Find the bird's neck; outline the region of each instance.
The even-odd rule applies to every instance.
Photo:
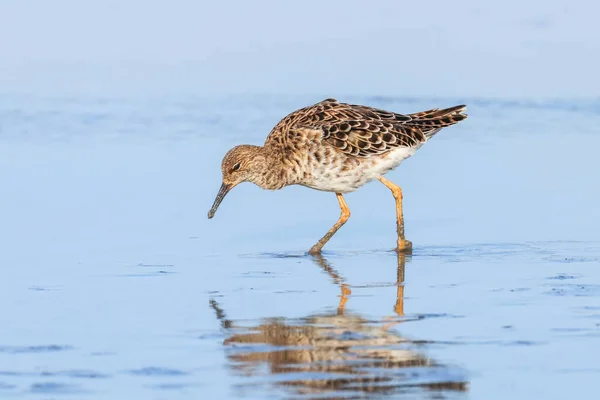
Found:
[[[278,190],[289,184],[288,181],[288,172],[284,166],[283,155],[279,148],[270,146],[257,147],[257,157],[262,158],[260,173],[256,174],[256,178],[252,181],[254,183],[263,189],[270,190]]]

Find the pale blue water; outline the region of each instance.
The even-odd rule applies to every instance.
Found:
[[[274,96],[130,98],[7,96],[0,97],[0,266],[0,399],[147,399],[356,397],[391,393],[397,398],[549,399],[593,398],[600,369],[600,216],[599,198],[600,102],[565,99],[543,102],[487,99],[339,97],[343,101],[363,103],[402,112],[466,103],[470,119],[441,133],[387,177],[404,187],[407,237],[416,245],[413,256],[401,261],[391,250],[395,242],[394,203],[388,189],[375,182],[346,197],[353,216],[328,245],[321,260],[303,254],[337,219],[339,211],[334,195],[297,187],[270,193],[248,184],[233,189],[211,221],[205,217],[219,186],[221,157],[231,146],[241,143],[261,144],[272,126],[286,113],[328,96]],[[349,290],[343,310],[339,305],[342,286]]]

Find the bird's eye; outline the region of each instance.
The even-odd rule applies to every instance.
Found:
[[[240,163],[236,163],[233,167],[232,170],[235,171],[236,171],[240,169]]]

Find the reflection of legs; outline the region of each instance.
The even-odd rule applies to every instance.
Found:
[[[400,187],[383,177],[377,178],[387,187],[391,190],[396,202],[397,226],[397,233],[398,237],[397,246],[397,251],[402,252],[409,252],[412,247],[412,243],[405,238],[404,225],[403,215],[402,200],[402,191]]]
[[[342,284],[341,287],[341,293],[339,305],[337,311],[338,315],[342,315],[344,313],[345,305],[348,300],[348,296],[351,295],[351,291],[347,284]]]
[[[404,316],[404,309],[403,305],[404,295],[404,286],[405,264],[406,260],[405,259],[405,255],[401,254],[398,254],[397,284],[397,297],[395,305],[394,310],[398,316]]]
[[[339,274],[327,261],[321,254],[317,254],[313,256],[317,263],[325,272],[329,274],[335,284],[340,285],[341,289],[341,293],[340,300],[338,307],[338,313],[339,315],[343,314],[348,297],[351,295],[351,291],[348,285],[344,283],[344,279]]]
[[[340,206],[341,212],[340,218],[328,232],[309,250],[309,254],[316,254],[320,253],[322,248],[348,219],[350,216],[350,211],[341,193],[336,193],[337,198]]]
[[[397,256],[397,280],[396,284],[397,288],[397,294],[396,301],[394,307],[394,311],[398,317],[404,317],[404,283],[405,271],[406,257],[404,254],[398,253]],[[384,330],[389,330],[394,326],[402,322],[402,319],[388,317],[392,321],[383,326]]]

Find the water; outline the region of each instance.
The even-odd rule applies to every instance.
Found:
[[[388,190],[377,181],[346,197],[353,216],[328,244],[321,259],[303,254],[335,221],[340,213],[334,195],[297,187],[269,193],[247,183],[232,190],[212,221],[205,218],[220,184],[221,155],[236,143],[261,143],[273,125],[286,113],[327,96],[279,97],[275,96],[135,98],[7,96],[0,97],[0,229],[2,277],[0,281],[0,398],[171,399],[222,398],[349,398],[390,395],[400,398],[471,398],[475,399],[592,398],[600,371],[600,221],[597,149],[599,145],[600,102],[565,99],[543,102],[480,99],[348,97],[339,99],[406,112],[466,102],[470,119],[441,133],[387,177],[403,186],[407,236],[415,245],[414,255],[402,258],[390,251],[395,242],[394,200]]]

